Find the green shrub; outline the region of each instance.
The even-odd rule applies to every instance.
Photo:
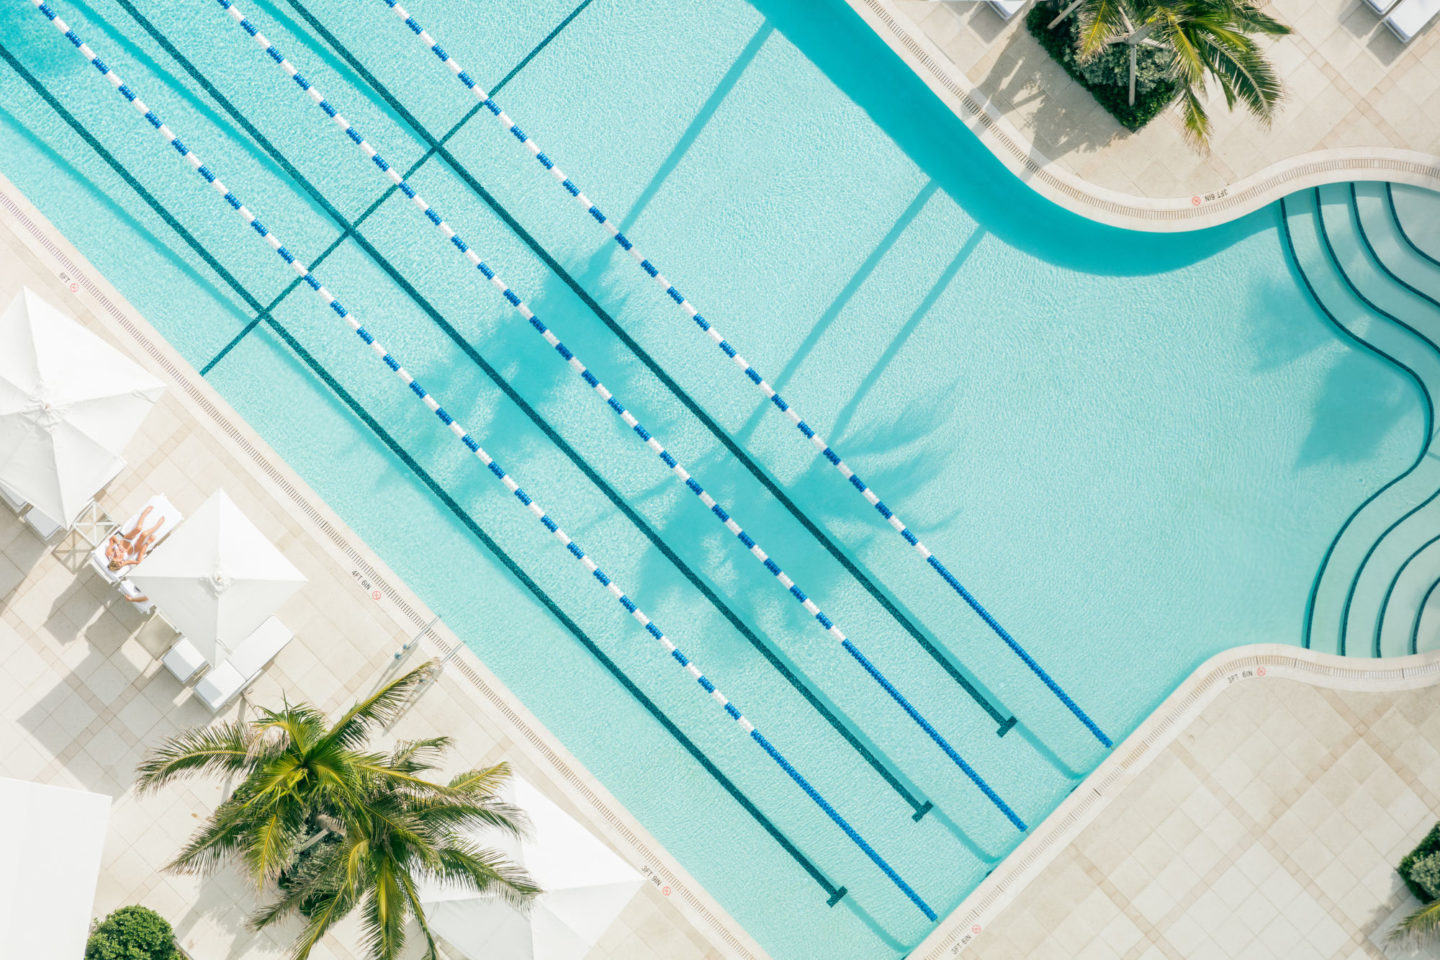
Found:
[[[141,906],[126,906],[111,912],[92,932],[86,945],[85,960],[178,960],[179,954],[175,947],[172,927],[166,920],[153,911]]]
[[[1026,17],[1027,28],[1045,50],[1121,124],[1132,131],[1140,129],[1174,101],[1181,87],[1170,76],[1171,52],[1146,46],[1140,46],[1137,59],[1136,101],[1132,106],[1129,102],[1129,48],[1123,44],[1112,45],[1085,64],[1077,62],[1079,17],[1073,14],[1052,30],[1047,27],[1063,8],[1055,2],[1041,2],[1032,6]]]
[[[1440,823],[1437,823],[1415,849],[1405,856],[1397,867],[1397,871],[1412,894],[1422,902],[1429,903],[1437,899],[1440,890],[1432,892],[1419,882],[1422,878],[1429,879],[1428,873],[1422,872],[1421,878],[1415,875],[1418,868],[1421,868],[1422,861],[1427,862],[1440,853]]]
[[[1410,874],[1411,880],[1429,895],[1427,899],[1432,901],[1440,897],[1440,853],[1432,853],[1416,860],[1411,867]]]

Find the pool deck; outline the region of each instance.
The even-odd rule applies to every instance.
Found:
[[[1214,129],[1210,152],[1200,155],[1185,143],[1178,114],[1172,108],[1137,133],[1127,132],[1048,56],[1025,28],[1023,12],[1006,24],[986,3],[945,0],[847,0],[854,9],[1015,174],[1057,204],[1102,222],[1151,231],[1188,230],[1228,221],[1301,188],[1342,181],[1383,179],[1440,189],[1440,129],[1432,105],[1440,99],[1440,25],[1434,24],[1404,46],[1361,0],[1270,0],[1269,9],[1296,32],[1266,43],[1288,96],[1269,131],[1244,112],[1227,113],[1221,96],[1213,91],[1209,103]]]
[[[1380,660],[1347,659],[1276,645],[1256,645],[1222,653],[1199,668],[910,955],[910,960],[939,960],[964,953],[992,960],[1351,960],[1417,956],[1409,947],[1386,944],[1386,936],[1398,920],[1418,907],[1393,869],[1440,818],[1440,652]]]
[[[94,909],[96,916],[137,901],[170,919],[181,944],[194,960],[283,957],[297,926],[254,934],[242,922],[255,903],[254,890],[230,870],[202,879],[161,873],[161,868],[222,796],[219,783],[197,780],[141,798],[131,788],[135,768],[148,744],[211,719],[212,714],[162,668],[159,659],[174,636],[157,621],[145,621],[88,567],[72,536],[46,547],[9,509],[0,504],[0,730],[0,775],[98,792],[115,797]],[[254,707],[305,699],[334,714],[386,678],[396,652],[432,619],[423,605],[11,185],[0,176],[0,303],[26,284],[161,378],[168,388],[127,451],[129,465],[99,499],[108,516],[122,519],[157,491],[188,513],[222,486],[310,581],[278,613],[297,636],[246,695],[220,717],[254,716]],[[401,739],[446,733],[455,739],[451,760],[456,769],[506,761],[650,878],[586,960],[762,960],[764,952],[468,650],[464,648],[392,732]],[[361,958],[357,924],[347,922],[312,954],[317,960]],[[407,663],[446,655],[459,641],[441,625]]]

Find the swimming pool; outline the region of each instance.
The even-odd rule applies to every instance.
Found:
[[[678,12],[626,1],[533,2],[495,8],[432,4],[414,12],[789,397],[808,415],[1110,735],[1121,737],[1194,665],[1223,647],[1258,640],[1298,642],[1307,593],[1326,544],[1356,503],[1404,468],[1423,430],[1420,397],[1402,376],[1331,329],[1289,272],[1273,208],[1223,228],[1185,236],[1143,236],[1091,225],[1040,201],[1000,167],[839,2],[731,3]],[[7,146],[0,166],[735,916],[777,958],[903,954],[930,926],[880,872],[716,711],[508,498],[307,292],[242,229],[26,4],[4,7],[4,44],[20,68],[0,68]],[[103,0],[59,10],[576,537],[942,914],[1021,836],[680,488],[401,196],[385,194],[383,181],[216,6]],[[1041,818],[1103,754],[1103,748],[743,381],[494,123],[462,121],[476,104],[378,1],[275,2],[246,10],[396,165],[415,185],[750,530],[1029,824]],[[194,239],[188,246],[76,130],[82,129]],[[475,523],[575,626],[569,630],[465,524]]]

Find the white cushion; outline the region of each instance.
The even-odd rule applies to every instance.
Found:
[[[206,664],[206,660],[196,647],[182,635],[165,655],[162,661],[165,667],[182,683],[188,682]]]
[[[1402,0],[1385,20],[1386,25],[1404,42],[1409,42],[1433,19],[1440,13],[1440,0]]]
[[[57,521],[33,508],[25,514],[25,521],[43,540],[48,541],[63,529],[63,523]]]
[[[0,484],[0,501],[4,501],[11,509],[18,513],[24,510],[28,503],[21,496],[2,484]]]
[[[196,686],[196,693],[213,711],[217,711],[251,683],[293,638],[291,631],[273,615],[242,642],[226,661],[208,671]]]
[[[225,661],[248,678],[255,676],[269,664],[292,638],[293,634],[278,618],[271,616],[243,641]]]
[[[200,679],[195,688],[196,695],[213,711],[218,711],[244,688],[253,677],[244,677],[229,663],[224,663],[211,669]]]

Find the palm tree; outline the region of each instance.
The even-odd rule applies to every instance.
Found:
[[[1192,144],[1203,148],[1208,142],[1211,120],[1201,101],[1210,77],[1216,80],[1231,110],[1238,101],[1267,126],[1284,94],[1280,83],[1252,34],[1275,36],[1290,34],[1291,28],[1265,14],[1251,0],[1072,0],[1049,25],[1051,29],[1076,12],[1080,16],[1079,54],[1083,63],[1115,44],[1129,47],[1129,101],[1134,105],[1138,50],[1141,45],[1169,52],[1172,74],[1180,86],[1185,132]]]
[[[362,908],[368,943],[374,960],[394,960],[403,945],[408,918],[414,915],[434,958],[435,950],[416,891],[425,877],[446,879],[521,905],[540,891],[524,872],[498,854],[478,849],[465,835],[473,828],[492,827],[517,835],[526,827],[522,812],[494,796],[509,774],[506,764],[465,772],[442,784],[425,778],[451,743],[444,737],[398,744],[388,755],[365,749],[371,733],[396,719],[434,664],[424,664],[357,703],[332,725],[314,706],[287,704],[281,711],[262,711],[254,722],[232,722],[186,732],[164,742],[140,765],[138,789],[149,792],[182,778],[204,774],[236,778],[239,782],[167,868],[177,872],[204,873],[235,859],[259,888],[289,873],[288,887],[251,919],[259,928],[301,909],[310,919],[295,945],[294,960],[304,960],[328,929],[358,906]]]
[[[1406,940],[1416,944],[1432,940],[1440,933],[1440,900],[1435,900],[1406,917],[1389,932],[1387,939],[1392,942]]]

